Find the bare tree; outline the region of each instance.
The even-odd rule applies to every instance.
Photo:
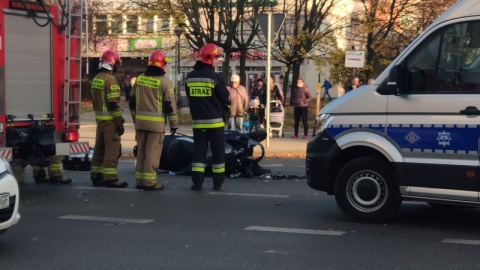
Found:
[[[287,17],[284,26],[281,30],[276,43],[276,49],[273,53],[274,59],[285,64],[287,68],[286,75],[287,75],[282,89],[287,90],[289,73],[292,72],[292,80],[296,81],[300,73],[300,66],[306,59],[321,58],[326,58],[332,48],[337,47],[332,34],[339,25],[336,25],[330,21],[329,16],[331,19],[332,12],[341,1],[339,0],[295,0],[290,2],[285,1],[283,6],[277,8],[278,11],[285,13]]]
[[[451,5],[456,1],[454,0],[425,0],[421,1],[413,0],[357,0],[360,4],[354,14],[356,22],[360,26],[357,33],[360,34],[359,40],[363,40],[366,51],[366,66],[363,70],[366,79],[376,75],[384,69],[404,48],[442,13]]]

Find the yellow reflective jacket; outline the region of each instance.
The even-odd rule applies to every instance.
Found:
[[[135,123],[135,130],[145,130],[153,132],[164,132],[165,128],[166,118],[168,117],[170,128],[178,128],[178,124],[176,100],[172,83],[169,78],[164,75],[160,76],[147,76],[143,74],[138,76],[130,95],[135,98],[135,109],[131,113]],[[165,101],[170,102],[173,110],[169,115],[165,114],[163,106]]]
[[[110,71],[103,70],[98,73],[95,77],[92,82],[91,87],[93,106],[95,113],[97,121],[109,120],[113,120],[115,116],[117,118],[122,117],[122,110],[120,106],[120,87],[116,79]],[[118,104],[118,107],[114,110],[108,110],[108,102],[114,102]]]

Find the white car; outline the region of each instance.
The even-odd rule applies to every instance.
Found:
[[[20,214],[18,213],[19,205],[19,190],[17,181],[13,174],[11,167],[8,161],[0,157],[0,235],[6,232],[8,228],[14,225],[18,222],[20,218]]]

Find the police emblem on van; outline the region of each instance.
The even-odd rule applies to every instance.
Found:
[[[411,132],[404,138],[412,144],[419,140],[421,138],[418,135],[413,132]]]
[[[441,131],[443,132],[439,132],[437,138],[438,144],[444,147],[449,146],[451,141],[450,132]]]

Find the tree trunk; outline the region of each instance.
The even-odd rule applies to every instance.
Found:
[[[291,66],[289,65],[288,64],[286,73],[284,75],[284,80],[282,90],[283,88],[284,96],[287,97],[287,92],[290,91],[290,96],[291,98],[291,93],[292,89],[288,89],[289,81],[289,75],[291,70]],[[292,99],[288,100],[288,104],[286,99],[285,104],[287,104],[292,105],[291,100]]]
[[[375,51],[373,47],[373,35],[372,33],[368,33],[367,37],[367,41],[366,48],[367,49],[366,62],[367,68],[363,71],[365,71],[366,80],[367,82],[370,78],[372,72],[371,67],[375,67],[375,63],[373,62],[375,54]]]
[[[229,64],[230,66],[230,60],[228,56],[227,58],[227,53],[225,53],[225,58],[222,64],[222,72],[221,74],[226,84],[227,83],[229,82],[229,75],[230,69]]]
[[[242,51],[240,57],[240,67],[239,74],[241,82],[241,85],[245,86],[247,89],[248,92],[248,86],[246,85],[247,81],[246,72],[246,53],[245,55]]]

